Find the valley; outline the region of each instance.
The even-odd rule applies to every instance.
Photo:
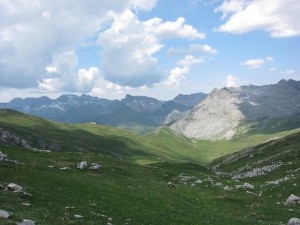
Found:
[[[232,91],[226,90],[214,91],[189,110],[174,116],[168,116],[174,120],[143,135],[137,134],[114,127],[100,125],[94,122],[80,123],[64,123],[30,115],[10,109],[0,109],[0,193],[1,209],[9,214],[9,218],[0,220],[0,224],[14,224],[25,219],[33,220],[37,224],[151,224],[226,224],[230,225],[241,224],[285,224],[300,213],[298,201],[289,203],[288,197],[299,196],[300,175],[300,137],[298,101],[298,95],[287,102],[285,97],[281,102],[268,100],[275,109],[267,118],[269,108],[261,103],[259,108],[249,108],[248,115],[260,115],[255,119],[242,119],[236,117],[237,124],[226,123],[238,131],[231,137],[221,134],[199,138],[185,135],[185,131],[176,129],[181,126],[195,126],[194,131],[199,133],[202,128],[209,127],[214,131],[220,124],[218,120],[227,116],[231,117],[242,112],[236,100],[232,101]],[[21,186],[21,191],[11,191],[11,185]],[[281,88],[282,82],[274,88]],[[292,93],[299,93],[297,87]],[[273,86],[261,87],[269,89]],[[260,101],[264,98],[256,97]],[[203,125],[203,121],[210,122]]]

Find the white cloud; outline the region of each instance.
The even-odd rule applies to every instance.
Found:
[[[110,27],[99,34],[98,43],[102,49],[101,52],[101,64],[105,74],[105,78],[110,81],[119,85],[137,87],[144,85],[150,85],[162,81],[163,75],[157,64],[157,60],[153,55],[159,52],[163,46],[162,41],[166,39],[182,38],[187,39],[199,39],[205,36],[201,33],[200,33],[190,25],[186,25],[184,19],[180,18],[173,22],[169,21],[165,22],[158,18],[154,18],[146,21],[140,21],[132,11],[126,10],[122,15],[115,14],[113,17],[113,21]]]
[[[179,17],[175,22],[171,21],[169,21],[163,22],[162,19],[158,18],[154,18],[144,22],[143,23],[145,27],[145,31],[148,33],[154,34],[158,39],[168,39],[181,38],[185,38],[190,40],[203,39],[205,38],[205,34],[198,32],[193,26],[185,24],[185,20],[183,17]]]
[[[274,60],[272,56],[271,58],[270,56],[263,59],[253,59],[247,60],[241,63],[241,65],[245,66],[252,69],[256,69],[261,67],[262,65],[266,63]]]
[[[155,0],[146,0],[148,1],[142,0],[130,0],[130,1],[129,5],[134,9],[136,10],[141,9],[139,10],[149,11],[155,6],[157,1]]]
[[[173,48],[168,49],[167,54],[171,56],[185,55],[202,54],[200,53],[212,54],[216,54],[218,51],[212,47],[206,44],[202,45],[203,44],[192,44],[187,48],[177,48],[171,47]]]
[[[229,75],[228,77],[227,75],[226,86],[227,87],[237,87],[238,86],[237,82],[238,78],[233,76],[234,75]]]
[[[157,85],[170,86],[180,86],[184,80],[186,75],[190,72],[190,69],[187,67],[185,67],[181,68],[177,67],[173,69],[172,69],[170,74],[167,78],[167,79],[163,81],[159,84]]]
[[[296,73],[295,70],[291,69],[287,69],[289,70],[282,71],[281,74],[286,75],[294,75]]]
[[[179,61],[178,64],[184,66],[184,67],[188,67],[195,64],[200,64],[205,60],[201,58],[195,58],[194,56],[190,55],[186,55],[185,58]]]
[[[214,12],[222,12],[223,14],[222,19],[225,19],[228,15],[229,14],[233,13],[238,12],[244,9],[248,2],[249,1],[243,0],[225,0],[221,5],[216,8],[215,8]]]
[[[95,0],[84,1],[78,0],[68,1],[52,0],[54,1],[42,0],[20,1],[1,0],[0,11],[0,86],[4,87],[27,88],[36,87],[40,85],[43,80],[48,80],[47,86],[54,86],[55,80],[62,76],[66,79],[69,79],[70,86],[77,83],[71,80],[76,76],[76,71],[67,71],[69,73],[68,78],[65,74],[68,65],[64,64],[66,68],[60,68],[64,65],[54,65],[56,59],[60,61],[59,56],[63,56],[63,58],[67,60],[66,52],[76,52],[77,49],[89,42],[100,30],[104,28],[112,13],[120,13],[129,8],[137,10],[150,10],[156,5],[156,0],[116,0],[112,1],[106,0],[101,1]]]
[[[222,12],[223,14],[222,19],[228,18],[225,24],[221,25],[217,30],[222,32],[226,32],[240,34],[256,30],[262,30],[270,34],[271,37],[280,38],[285,37],[300,36],[300,25],[298,22],[300,19],[300,4],[299,0],[272,0],[270,3],[270,0],[225,0],[220,6],[215,9],[215,12]]]

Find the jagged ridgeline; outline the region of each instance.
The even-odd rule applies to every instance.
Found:
[[[51,99],[47,97],[35,98],[27,98],[23,99],[19,98],[15,98],[8,103],[0,103],[0,108],[7,108],[12,109],[29,114],[65,123],[80,123],[89,122],[121,128],[127,130],[133,131],[137,133],[145,133],[162,125],[166,122],[172,121],[178,117],[169,117],[168,115],[184,112],[192,108],[206,97],[206,94],[200,93],[189,95],[179,95],[171,101],[162,101],[157,99],[144,96],[135,96],[127,95],[123,100],[111,100],[84,95],[79,96],[73,95],[63,95],[56,99]]]
[[[300,127],[300,81],[288,80],[282,80],[274,85],[254,86],[252,85],[233,88],[214,89],[207,97],[182,118],[177,121],[170,126],[173,130],[191,138],[214,140],[229,139],[245,133],[251,134],[256,133],[262,133],[266,134],[273,133],[280,131],[294,129]]]

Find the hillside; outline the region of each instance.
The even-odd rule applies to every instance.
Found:
[[[206,164],[217,158],[237,151],[243,148],[255,145],[275,137],[280,137],[299,131],[293,130],[281,132],[255,134],[241,136],[237,138],[229,140],[211,141],[198,140],[188,138],[173,131],[167,127],[160,128],[144,136],[138,136],[132,133],[122,130],[114,128],[90,123],[80,124],[65,124],[28,115],[11,110],[0,110],[0,134],[7,132],[21,140],[13,145],[22,146],[22,139],[25,141],[23,147],[27,145],[32,148],[50,150],[56,152],[90,152],[99,153],[143,164],[165,161],[174,162],[193,162],[199,164]]]
[[[229,88],[215,89],[208,95],[206,99],[201,102],[182,118],[170,125],[170,128],[188,137],[193,138],[209,140],[215,140],[230,139],[244,133],[250,132],[254,133],[265,132],[283,131],[300,127],[300,81],[288,80],[282,80],[276,84],[272,85],[256,86],[252,85],[233,88]],[[270,126],[271,130],[267,130]]]
[[[300,167],[299,157],[300,133],[251,148],[251,152],[245,154],[246,150],[228,157],[221,158],[211,164],[214,169],[214,174],[204,167],[190,163],[181,164],[161,163],[142,166],[115,158],[93,153],[40,152],[9,147],[1,146],[2,158],[3,154],[8,155],[0,163],[1,204],[0,209],[9,212],[11,217],[7,219],[1,219],[0,224],[15,224],[25,218],[33,220],[38,224],[55,224],[59,225],[74,224],[85,224],[90,225],[105,224],[196,224],[253,225],[286,224],[289,219],[298,215],[300,211],[299,205],[285,205],[287,198],[292,194],[299,195],[300,176],[298,172]],[[279,165],[267,173],[257,176],[232,179],[232,175],[244,174],[256,168],[264,168],[271,165]],[[87,161],[89,165],[96,162],[102,166],[99,170],[78,169],[76,164],[82,161]],[[21,186],[27,194],[15,193],[5,187],[10,183],[15,183]]]
[[[84,124],[65,124],[28,115],[11,110],[0,110],[0,128],[26,141],[30,147],[34,148],[51,150],[57,152],[75,151],[84,152],[94,152],[135,161],[140,157],[144,159],[157,161],[154,147],[148,144],[143,138],[131,133],[115,128],[88,123]]]

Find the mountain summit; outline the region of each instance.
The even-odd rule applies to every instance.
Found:
[[[214,89],[207,97],[182,118],[177,121],[170,126],[172,129],[183,134],[188,137],[192,138],[213,140],[233,138],[233,136],[246,131],[254,124],[258,122],[262,124],[266,123],[272,119],[280,119],[298,115],[300,112],[300,81],[288,80],[280,80],[277,84],[273,85],[256,86],[252,85],[233,88]]]

